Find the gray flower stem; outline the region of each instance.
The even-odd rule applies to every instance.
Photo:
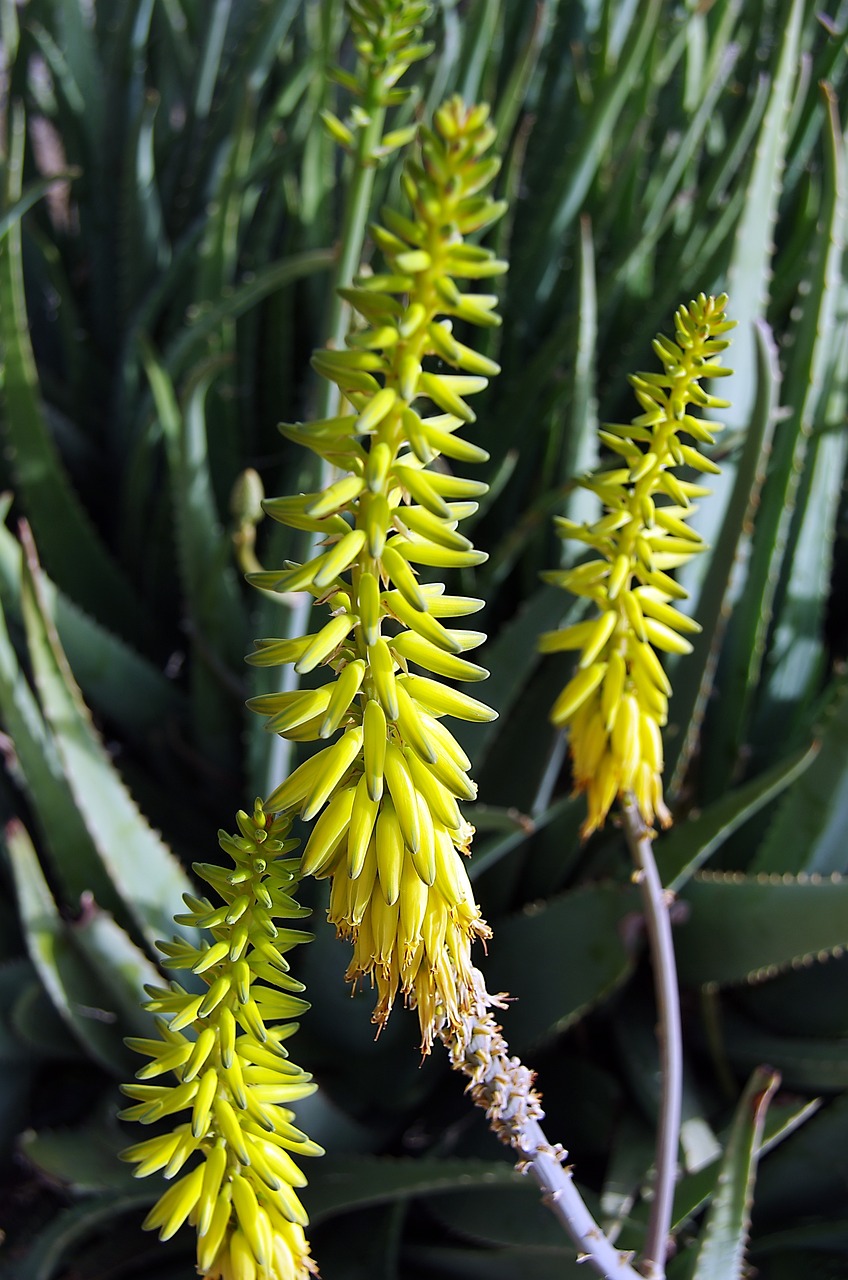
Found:
[[[487,994],[482,974],[473,968],[473,988],[462,993],[464,1010],[459,1025],[445,1025],[440,1034],[449,1052],[452,1066],[469,1078],[467,1092],[484,1111],[495,1134],[519,1155],[519,1167],[534,1178],[543,1193],[543,1200],[577,1246],[580,1259],[605,1280],[642,1280],[631,1264],[631,1255],[615,1248],[593,1218],[573,1180],[572,1170],[562,1163],[568,1153],[549,1142],[539,1122],[544,1118],[540,1099],[533,1086],[534,1074],[512,1055],[491,1011],[493,1007],[503,1007],[503,1000]]]
[[[667,896],[664,892],[653,853],[651,834],[631,796],[622,805],[624,831],[637,870],[635,877],[642,891],[649,946],[651,954],[658,1014],[658,1038],[660,1054],[661,1088],[655,1159],[656,1182],[641,1266],[642,1273],[650,1280],[663,1280],[671,1225],[680,1133],[682,1084],[682,1037],[678,983]]]

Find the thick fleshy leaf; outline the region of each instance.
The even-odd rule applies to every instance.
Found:
[[[0,610],[0,709],[5,727],[14,745],[14,756],[10,763],[11,770],[33,805],[41,833],[54,860],[59,884],[68,901],[76,905],[82,892],[93,891],[104,904],[113,907],[120,905],[109,878],[105,875],[63,770],[62,763],[39,706],[20,667],[6,629],[4,615]]]
[[[29,334],[24,287],[20,223],[15,221],[0,242],[0,325],[5,357],[5,429],[12,452],[15,480],[31,522],[42,545],[49,568],[57,583],[98,619],[125,637],[136,635],[147,636],[147,622],[138,599],[100,539],[67,478],[47,426]],[[8,208],[20,198],[25,124],[20,111],[14,111],[11,123],[12,148],[5,167],[3,205]]]
[[[615,885],[589,885],[526,908],[523,913],[501,920],[485,966],[486,983],[491,991],[507,990],[515,1002],[503,1016],[506,1037],[518,1052],[559,1034],[623,983],[630,974],[636,957],[626,943],[622,926],[625,917],[635,909],[635,898]],[[533,956],[533,965],[527,963],[527,956]]]
[[[184,894],[192,891],[191,883],[173,854],[148,825],[107,754],[69,668],[40,587],[38,563],[30,543],[23,575],[22,603],[34,673],[46,719],[52,731],[58,756],[77,806],[122,905],[152,947],[157,938],[170,936],[173,929],[171,916]]]
[[[752,653],[753,637],[759,624],[759,602],[745,592],[748,585],[743,567],[750,555],[752,534],[767,470],[777,419],[780,383],[777,346],[764,320],[755,325],[756,348],[756,395],[742,450],[734,466],[734,475],[723,518],[704,576],[696,571],[680,574],[691,595],[687,609],[703,629],[692,638],[693,652],[681,660],[671,660],[669,668],[674,690],[670,713],[675,732],[667,734],[667,772],[672,796],[680,787],[693,754],[699,745],[702,726],[715,680],[720,651],[722,655],[720,726],[703,746],[708,754],[735,759],[749,698],[750,670],[758,658]],[[734,617],[734,630],[727,636],[728,618]]]
[[[675,932],[680,981],[689,984],[717,984],[761,980],[793,964],[848,947],[848,879],[837,877],[745,876],[740,873],[702,873],[688,884],[682,898],[688,908],[688,916]]]
[[[158,1192],[155,1186],[146,1187],[142,1184],[135,1190],[113,1192],[87,1198],[81,1203],[64,1210],[36,1235],[19,1265],[18,1280],[52,1280],[59,1275],[67,1259],[89,1236],[110,1226],[124,1213],[147,1208],[156,1199]]]
[[[10,860],[21,919],[31,960],[53,1004],[73,1034],[96,1062],[122,1077],[131,1071],[131,1054],[123,1046],[121,1028],[116,1025],[112,1002],[95,970],[91,968],[74,945],[70,927],[62,920],[38,862],[37,855],[27,832],[19,822],[6,827],[5,841]]]
[[[848,854],[845,847],[845,833],[848,820],[848,685],[842,684],[835,689],[820,732],[820,750],[811,767],[779,804],[750,868],[753,873],[798,873],[802,871],[825,874],[848,871]]]
[[[677,893],[715,852],[719,850],[732,834],[800,779],[815,762],[819,754],[818,746],[796,754],[755,779],[714,802],[694,817],[681,821],[657,845],[656,856],[664,888]],[[754,870],[766,870],[755,863]]]
[[[102,626],[55,586],[45,573],[41,579],[46,603],[55,620],[60,640],[86,699],[134,738],[179,717],[183,699],[174,682],[168,679],[156,666],[127,645],[122,639]],[[20,545],[4,525],[0,525],[0,597],[6,616],[19,619],[21,586]]]
[[[129,1130],[121,1130],[115,1122],[96,1120],[75,1128],[32,1130],[23,1135],[20,1149],[25,1158],[47,1177],[75,1194],[124,1191],[131,1195],[144,1192],[145,1184],[134,1179],[130,1167],[118,1159],[120,1151],[126,1146]],[[151,1201],[157,1193],[155,1183],[151,1182],[149,1190]]]
[[[741,1280],[745,1273],[745,1251],[750,1222],[750,1212],[760,1147],[767,1110],[781,1079],[772,1069],[759,1068],[752,1076],[740,1101],[729,1137],[716,1193],[707,1216],[691,1280]]]
[[[383,1158],[367,1157],[345,1158],[328,1156],[311,1173],[309,1188],[302,1194],[312,1223],[318,1223],[337,1214],[422,1195],[456,1191],[459,1187],[515,1185],[519,1178],[509,1161],[492,1162],[472,1160]]]

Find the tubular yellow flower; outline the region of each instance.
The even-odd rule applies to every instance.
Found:
[[[691,407],[720,408],[728,404],[703,390],[701,380],[729,375],[719,356],[729,343],[722,337],[735,323],[725,319],[726,298],[701,295],[675,313],[676,342],[659,335],[652,345],[663,366],[663,373],[640,373],[630,378],[643,412],[629,425],[609,425],[599,433],[603,444],[618,457],[618,464],[579,481],[601,499],[606,513],[591,526],[556,518],[559,535],[584,542],[596,555],[574,569],[546,574],[549,581],[593,602],[600,616],[540,637],[541,651],[579,650],[578,669],[555,702],[550,716],[555,725],[569,730],[575,787],[587,793],[588,813],[582,829],[584,836],[601,826],[615,798],[632,793],[646,822],[668,825],[671,819],[663,800],[661,727],[665,724],[671,688],[656,651],[684,654],[692,650],[687,636],[701,628],[671,604],[687,594],[668,573],[707,548],[686,521],[696,510],[692,500],[710,491],[674,475],[671,468],[682,466],[714,474],[719,468],[680,436],[709,445],[722,425],[693,416]]]
[[[430,466],[440,457],[460,462],[486,459],[485,452],[459,438],[459,429],[475,415],[467,399],[482,390],[499,367],[453,337],[453,321],[496,326],[495,296],[465,293],[458,282],[496,276],[506,268],[490,251],[462,238],[496,221],[504,208],[483,193],[498,171],[498,161],[487,155],[495,136],[485,106],[467,107],[456,97],[436,111],[434,130],[421,128],[418,152],[405,167],[402,181],[412,216],[385,210],[373,236],[385,259],[385,272],[363,277],[341,294],[362,319],[343,351],[321,350],[312,360],[317,371],[337,385],[352,412],[315,423],[282,426],[285,435],[347,472],[323,491],[266,502],[268,515],[294,528],[319,530],[326,538],[321,552],[304,564],[249,577],[259,587],[309,591],[330,609],[331,620],[301,643],[262,640],[248,661],[264,666],[295,662],[298,672],[327,667],[333,679],[316,690],[256,697],[248,705],[269,718],[268,729],[295,740],[325,739],[342,730],[340,741],[306,762],[268,798],[268,808],[286,807],[317,819],[304,852],[303,871],[332,879],[330,919],[354,945],[349,980],[369,976],[377,987],[376,1023],[384,1024],[398,992],[418,1008],[425,1050],[445,1017],[455,1023],[460,1015],[457,989],[470,984],[470,943],[487,935],[462,862],[472,833],[456,803],[476,796],[467,758],[441,719],[447,716],[476,721],[495,718],[488,706],[440,682],[485,678],[485,670],[460,656],[484,640],[482,633],[454,629],[450,621],[478,611],[482,601],[445,595],[441,584],[420,582],[418,567],[452,568],[476,565],[486,559],[458,529],[487,487]],[[436,362],[449,364],[457,373],[438,372]]]
[[[158,1039],[131,1038],[128,1045],[151,1060],[122,1091],[136,1102],[121,1115],[146,1125],[185,1110],[190,1115],[171,1132],[137,1143],[121,1157],[137,1164],[136,1177],[159,1171],[170,1180],[191,1160],[195,1166],[161,1196],[143,1224],[167,1240],[186,1220],[197,1228],[197,1266],[201,1275],[229,1280],[249,1274],[257,1280],[304,1280],[314,1269],[303,1230],[307,1218],[294,1190],[307,1182],[288,1152],[304,1157],[323,1153],[294,1124],[289,1104],[314,1092],[311,1077],[290,1061],[284,1043],[297,1024],[271,1027],[267,1023],[295,1017],[309,1006],[298,994],[304,987],[290,976],[285,952],[312,936],[297,929],[278,927],[274,920],[299,918],[309,913],[290,897],[297,877],[296,841],[287,839],[291,821],[285,814],[269,820],[258,801],[253,815],[238,813],[239,836],[219,835],[220,847],[233,858],[234,870],[203,864],[194,868],[219,894],[225,905],[216,908],[207,899],[187,898],[188,912],[175,919],[205,931],[211,939],[198,948],[182,940],[159,944],[172,969],[189,969],[207,984],[206,996],[191,995],[175,982],[168,988],[148,988],[148,1009],[157,1015]],[[169,1073],[178,1083],[161,1083]]]

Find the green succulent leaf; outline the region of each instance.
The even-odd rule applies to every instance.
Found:
[[[819,752],[811,767],[782,800],[775,812],[764,839],[751,864],[751,872],[756,874],[777,872],[795,874],[802,872],[826,874],[846,870],[844,835],[848,818],[848,685],[838,684],[835,688],[821,726]]]
[[[5,842],[11,865],[29,955],[53,1004],[83,1048],[97,1063],[120,1076],[126,1073],[132,1057],[123,1045],[111,999],[96,971],[91,968],[74,943],[71,927],[63,921],[45,879],[29,835],[19,822],[6,827]]]
[[[815,746],[796,753],[755,779],[721,797],[695,816],[681,821],[657,846],[657,860],[663,885],[668,891],[678,893],[707,860],[721,848],[731,835],[802,778],[819,757],[819,746]],[[757,860],[752,869],[758,871],[771,869],[759,866]]]
[[[578,1020],[586,1011],[604,1000],[630,976],[636,956],[623,938],[622,922],[635,905],[632,896],[613,885],[590,885],[530,906],[523,913],[501,920],[486,968],[486,980],[491,991],[507,990],[515,1001],[504,1016],[504,1028],[509,1041],[518,1052],[558,1034]],[[547,974],[544,983],[538,981],[539,972]],[[532,954],[533,966],[525,961]]]
[[[702,1239],[691,1275],[693,1280],[741,1280],[745,1273],[745,1251],[750,1222],[750,1213],[760,1145],[768,1107],[780,1083],[780,1077],[769,1068],[757,1068],[740,1100],[729,1138],[716,1193],[707,1215]]]
[[[40,583],[40,570],[31,541],[27,548],[22,585],[22,605],[36,684],[62,769],[83,820],[124,911],[134,921],[151,946],[171,929],[172,906],[180,901],[182,893],[191,892],[191,884],[176,859],[158,835],[150,828],[106,753],[63,653]]]
[[[124,636],[147,635],[147,622],[137,596],[100,540],[64,472],[46,422],[28,327],[23,275],[20,221],[14,221],[0,243],[0,330],[5,356],[4,425],[12,452],[15,479],[55,580],[92,614]],[[5,168],[2,204],[7,209],[20,199],[25,125],[19,109],[11,117],[11,149]]]
[[[848,943],[848,881],[840,877],[762,875],[748,877],[738,873],[700,873],[687,887],[683,895],[689,914],[676,933],[679,974],[682,982],[689,984],[718,984],[762,980],[794,964],[842,950]]]
[[[515,1186],[518,1178],[510,1163],[475,1160],[380,1158],[359,1156],[355,1158],[329,1156],[323,1159],[312,1174],[309,1190],[303,1193],[312,1223],[317,1223],[339,1214],[418,1196],[456,1192],[459,1188]]]
[[[55,621],[59,638],[86,699],[133,737],[144,736],[165,723],[176,721],[182,711],[183,698],[176,686],[153,664],[100,624],[57,588],[46,573],[42,573],[41,582],[46,603]],[[7,618],[21,620],[21,566],[20,545],[8,529],[0,524],[0,600]]]

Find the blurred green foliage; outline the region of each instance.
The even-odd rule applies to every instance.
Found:
[[[419,92],[390,122],[400,129],[452,91],[493,102],[510,211],[494,237],[511,266],[488,351],[504,368],[472,431],[493,459],[481,472],[493,487],[474,534],[491,558],[460,585],[487,599],[489,700],[502,714],[464,736],[481,787],[473,875],[494,935],[485,971],[518,999],[504,1017],[507,1037],[540,1070],[552,1136],[566,1142],[591,1205],[635,1247],[643,1229],[657,1091],[653,1001],[626,852],[614,826],[579,847],[582,802],[569,798],[561,748],[544,720],[568,664],[535,655],[536,634],[561,622],[563,597],[538,577],[558,561],[549,514],[590,515],[569,480],[595,461],[597,423],[632,417],[626,372],[648,366],[650,340],[682,299],[727,288],[736,329],[721,475],[696,520],[714,550],[684,575],[703,634],[676,670],[666,750],[677,825],[657,848],[665,880],[675,886],[688,1058],[675,1275],[726,1280],[740,1273],[752,1164],[762,1150],[749,1256],[765,1280],[847,1273],[848,911],[848,735],[845,499],[848,300],[843,270],[846,188],[843,122],[848,2],[797,0],[440,0],[428,32],[436,52],[408,73]],[[0,535],[0,705],[5,848],[0,861],[0,1223],[7,1236],[0,1263],[15,1280],[191,1274],[191,1240],[159,1244],[136,1230],[155,1193],[118,1166],[117,1081],[133,1068],[122,1037],[145,1031],[137,997],[196,860],[208,859],[217,826],[283,776],[282,749],[242,709],[268,676],[241,663],[252,636],[287,633],[291,609],[243,588],[233,552],[229,493],[244,467],[256,468],[269,495],[317,487],[317,471],[275,429],[310,414],[318,392],[307,359],[327,334],[330,268],[343,212],[345,161],[319,119],[351,108],[326,66],[352,63],[341,0],[0,0],[3,70],[0,262],[4,517]],[[577,1276],[570,1246],[465,1101],[438,1054],[418,1067],[415,1020],[399,1011],[375,1046],[366,995],[351,999],[341,983],[346,951],[323,928],[301,959],[313,1007],[302,1023],[297,1056],[322,1087],[299,1111],[306,1129],[330,1149],[304,1194],[324,1279]],[[256,554],[272,566],[303,548],[260,525]],[[758,1100],[775,1082],[751,1071],[766,1062],[783,1077],[763,1128]],[[397,194],[393,156],[376,172],[376,200]]]

